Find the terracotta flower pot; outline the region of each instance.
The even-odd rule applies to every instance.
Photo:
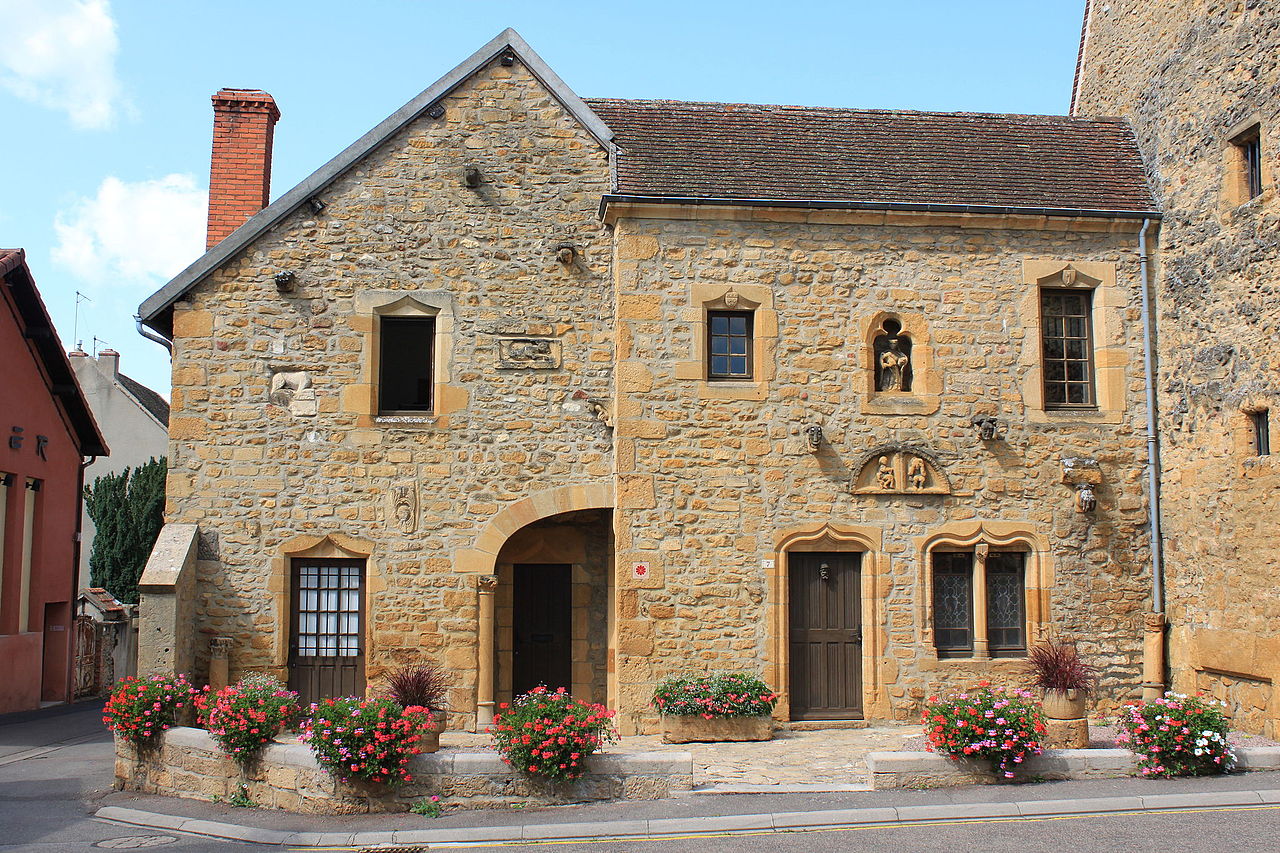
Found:
[[[1045,690],[1042,703],[1046,718],[1068,720],[1081,719],[1086,716],[1086,695],[1083,691],[1073,689],[1065,691],[1055,690]]]
[[[721,717],[706,719],[700,716],[665,716],[661,716],[663,741],[667,743],[755,741],[766,741],[772,738],[772,718],[768,716]]]

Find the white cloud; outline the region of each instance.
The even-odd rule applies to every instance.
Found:
[[[81,199],[57,214],[54,224],[58,242],[52,253],[54,261],[88,283],[154,284],[157,279],[168,280],[204,252],[208,195],[189,174],[172,174],[160,179],[130,183],[108,176],[99,187],[95,198]]]
[[[22,98],[66,113],[77,128],[95,129],[109,127],[123,96],[115,65],[118,42],[108,0],[0,0],[0,20],[4,21],[4,47],[0,54],[0,85]]]

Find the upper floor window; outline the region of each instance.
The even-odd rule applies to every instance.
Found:
[[[435,336],[435,318],[429,317],[382,316],[380,322],[378,409],[383,412],[410,411],[428,411],[432,410],[433,367]]]
[[[1041,332],[1045,406],[1053,408],[1082,408],[1095,406],[1091,317],[1092,313],[1092,291],[1088,289],[1046,289],[1041,290]]]
[[[1241,194],[1241,203],[1261,195],[1263,190],[1262,181],[1261,138],[1259,126],[1255,125],[1233,139],[1232,143],[1238,151]]]
[[[717,311],[708,311],[708,360],[707,375],[709,379],[732,380],[749,380],[753,378],[752,352],[753,348],[753,313],[749,311]]]

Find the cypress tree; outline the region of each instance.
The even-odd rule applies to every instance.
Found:
[[[90,583],[104,588],[123,603],[138,602],[137,585],[151,550],[163,524],[167,462],[162,456],[137,467],[97,478],[85,491],[86,509],[96,528],[90,558]]]

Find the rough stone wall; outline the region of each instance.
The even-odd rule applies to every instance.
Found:
[[[1270,409],[1272,445],[1280,448],[1277,371],[1280,360],[1280,263],[1277,259],[1280,207],[1275,188],[1280,136],[1280,12],[1273,3],[1241,0],[1151,4],[1130,0],[1093,5],[1076,109],[1079,114],[1126,115],[1133,123],[1154,187],[1166,211],[1158,243],[1159,401],[1163,470],[1162,493],[1171,669],[1176,690],[1206,689],[1229,704],[1238,726],[1275,737],[1280,731],[1280,694],[1272,686],[1280,676],[1280,533],[1275,508],[1280,486],[1280,456],[1256,457],[1248,411]],[[1232,136],[1255,122],[1261,127],[1262,195],[1246,201]]]
[[[764,565],[786,559],[776,548],[787,531],[834,525],[876,531],[878,556],[863,556],[863,572],[875,573],[874,589],[864,585],[864,653],[875,659],[863,674],[867,717],[912,719],[926,694],[987,679],[1013,681],[1021,661],[939,660],[933,648],[921,542],[941,531],[1011,523],[1042,541],[1047,572],[1041,626],[1074,637],[1105,671],[1102,704],[1134,698],[1140,678],[1141,626],[1150,588],[1145,533],[1143,395],[1137,261],[1134,234],[990,227],[976,216],[953,228],[921,218],[896,226],[848,217],[783,212],[775,222],[757,214],[742,221],[622,219],[617,223],[618,371],[618,561],[649,560],[647,580],[619,576],[618,693],[625,723],[651,729],[642,709],[652,682],[674,671],[705,668],[765,668],[785,688],[785,624],[779,616],[786,581]],[[1116,264],[1115,313],[1124,321],[1096,332],[1098,347],[1119,351],[1121,411],[1077,414],[1034,412],[1023,398],[1028,369],[1039,363],[1039,338],[1026,327],[1038,307],[1035,286],[1024,283],[1024,260],[1043,259]],[[697,352],[698,293],[716,298],[729,287],[777,312],[777,338],[756,373],[773,376],[757,399],[713,399],[724,391],[678,369]],[[932,377],[916,376],[937,395],[936,411],[916,405],[890,415],[870,405],[863,342],[875,317],[893,311],[927,333],[932,345]],[[867,452],[891,442],[923,447],[935,455],[952,488],[949,495],[856,495],[850,487]],[[1084,455],[1101,461],[1100,508],[1091,516],[1075,512],[1071,489],[1062,483],[1061,458]],[[980,442],[970,421],[978,414],[996,415],[1009,424],[1003,441]],[[826,437],[818,453],[809,452],[801,429],[819,423]]]
[[[507,69],[496,61],[443,98],[444,117],[414,121],[320,194],[327,206],[318,217],[300,210],[229,262],[176,307],[168,519],[200,524],[203,545],[196,624],[202,673],[209,636],[232,636],[231,671],[283,667],[288,619],[282,547],[299,536],[347,535],[369,548],[369,676],[374,681],[383,666],[426,658],[443,663],[457,678],[453,707],[469,714],[474,702],[477,616],[474,567],[454,559],[501,508],[548,487],[608,482],[612,467],[609,431],[590,411],[590,400],[608,400],[612,369],[610,244],[595,207],[608,186],[608,156],[519,62]],[[378,423],[358,390],[367,383],[372,317],[356,308],[374,292],[414,294],[450,308],[452,328],[446,376],[437,377],[440,414],[410,422]],[[550,370],[497,370],[497,339],[504,335],[552,337],[562,345],[562,365]],[[314,390],[313,414],[268,402],[273,373],[306,371]],[[416,491],[417,521],[409,535],[396,527],[387,492],[400,484]],[[272,277],[284,269],[297,275],[293,293],[278,293]],[[555,255],[558,243],[573,243],[577,257],[566,266]],[[479,167],[482,183],[473,190],[463,185],[466,166]]]

